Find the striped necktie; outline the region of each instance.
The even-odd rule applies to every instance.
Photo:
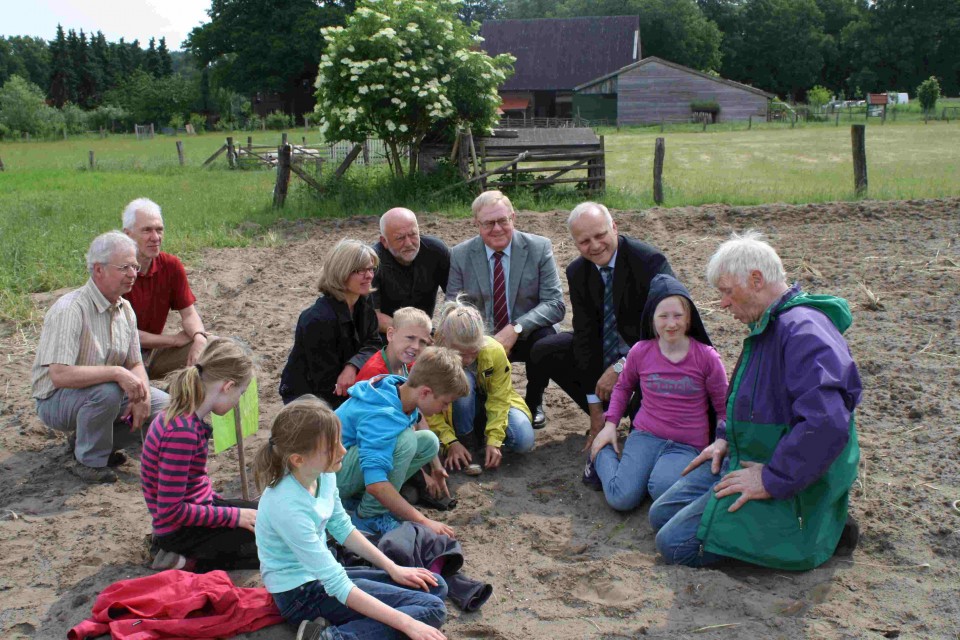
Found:
[[[604,284],[603,311],[603,329],[602,333],[603,353],[603,368],[605,369],[619,359],[619,339],[613,301],[613,269],[608,266],[600,268]]]
[[[494,287],[494,306],[493,304],[495,326],[494,327],[495,332],[498,332],[509,323],[509,317],[507,307],[505,279],[504,272],[501,261],[504,255],[503,251],[498,251],[493,254],[494,258],[494,275],[493,279]]]

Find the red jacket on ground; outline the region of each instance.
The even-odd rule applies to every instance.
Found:
[[[116,582],[100,593],[92,608],[92,616],[69,631],[67,640],[79,640],[110,634],[114,640],[134,640],[224,638],[253,631],[284,621],[272,599],[264,588],[236,588],[225,571],[213,571],[202,575],[178,570],[168,570],[153,575]]]

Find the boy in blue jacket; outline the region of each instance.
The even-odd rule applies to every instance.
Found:
[[[401,520],[423,524],[436,533],[455,537],[449,526],[425,517],[398,493],[403,483],[438,455],[440,441],[430,430],[414,430],[421,417],[443,412],[452,401],[467,394],[469,389],[459,354],[446,348],[432,347],[423,351],[408,378],[395,375],[381,376],[355,384],[349,390],[349,399],[335,411],[342,424],[342,444],[347,450],[341,470],[337,472],[337,484],[341,497],[346,501],[359,499],[354,516],[354,524],[364,532],[383,534],[399,526]],[[434,480],[445,483],[445,473],[440,465],[434,465]]]

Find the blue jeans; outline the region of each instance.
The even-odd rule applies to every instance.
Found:
[[[702,542],[696,535],[706,506],[710,499],[714,485],[727,473],[729,459],[724,459],[719,475],[711,473],[711,461],[707,460],[682,478],[654,502],[649,511],[650,526],[657,532],[655,540],[656,547],[668,564],[677,564],[694,567],[706,566],[722,560],[723,556],[702,550]]]
[[[665,493],[681,476],[682,471],[700,452],[693,446],[660,438],[648,432],[634,428],[626,439],[620,460],[610,444],[598,453],[594,463],[597,474],[602,483],[605,498],[610,506],[619,511],[628,511],[637,507],[648,494],[655,500]]]
[[[390,627],[358,613],[327,594],[319,581],[311,581],[289,591],[273,594],[274,600],[282,616],[290,623],[298,625],[304,620],[312,620],[322,617],[336,628],[331,637],[347,640],[405,639],[405,635]],[[357,587],[387,605],[410,616],[418,621],[439,629],[445,620],[446,610],[444,602],[448,588],[443,578],[434,573],[438,583],[429,593],[399,586],[390,579],[387,573],[381,570],[362,567],[351,567],[346,569],[347,574]]]
[[[508,423],[503,448],[509,451],[520,453],[526,453],[532,450],[535,444],[535,437],[531,421],[524,412],[511,406],[508,413]],[[475,373],[466,371],[468,381],[470,389],[468,394],[452,402],[452,415],[454,429],[459,440],[473,432],[477,409],[478,392]]]

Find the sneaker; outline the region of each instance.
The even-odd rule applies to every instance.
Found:
[[[593,462],[588,459],[586,463],[582,477],[582,483],[594,491],[602,491],[603,489],[602,483],[597,473]]]
[[[186,569],[189,560],[184,556],[175,552],[162,549],[156,554],[150,568],[157,571],[173,569]]]
[[[836,548],[834,554],[838,556],[851,556],[859,542],[860,532],[858,523],[852,516],[848,516]]]
[[[368,517],[361,517],[355,513],[351,517],[353,523],[360,531],[374,535],[382,535],[399,527],[401,523],[394,517],[390,514],[386,513]]]
[[[117,482],[118,478],[115,472],[110,467],[89,467],[78,462],[70,466],[71,472],[77,477],[85,482],[93,484],[103,483],[104,484]]]
[[[329,626],[329,622],[325,619],[321,617],[312,621],[306,620],[302,621],[297,631],[296,640],[326,640],[333,637],[327,630]]]

